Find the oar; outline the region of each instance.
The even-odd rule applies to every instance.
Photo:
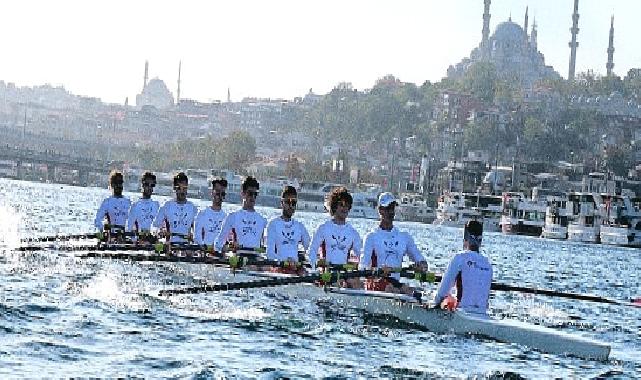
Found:
[[[183,294],[193,294],[200,293],[257,288],[297,284],[304,283],[312,283],[318,281],[322,281],[326,283],[331,283],[339,281],[341,279],[369,276],[377,274],[380,271],[374,270],[359,270],[355,271],[338,271],[326,272],[318,274],[312,274],[301,276],[279,277],[241,282],[222,283],[172,289],[159,290],[158,296],[167,296]]]
[[[183,263],[213,265],[223,265],[235,268],[247,265],[276,266],[284,266],[287,264],[272,260],[253,258],[247,258],[239,260],[237,256],[228,257],[214,256],[185,256],[163,255],[138,254],[126,253],[93,251],[78,257],[81,258],[88,258],[107,259],[124,260],[134,262],[162,262]]]
[[[28,238],[24,238],[19,241],[23,242],[40,242],[63,241],[73,240],[92,239],[102,239],[102,232],[91,232],[89,233],[85,233],[62,235],[55,235],[35,237]]]
[[[569,293],[546,289],[542,289],[511,285],[500,283],[492,283],[491,288],[492,290],[505,291],[514,291],[529,294],[542,295],[579,300],[624,306],[630,306],[641,307],[641,298],[629,301],[623,301],[615,300],[595,295],[585,294]]]
[[[493,282],[491,285],[491,290],[500,291],[514,291],[528,294],[541,295],[587,301],[601,303],[624,306],[630,306],[641,307],[641,298],[634,299],[629,301],[623,301],[615,300],[595,295],[585,294],[570,293],[546,289],[533,288],[529,287],[512,285],[509,284]],[[442,275],[427,272],[425,273],[416,272],[416,276],[415,279],[424,282],[433,282],[442,280]],[[406,278],[411,276],[405,275]]]
[[[201,251],[205,253],[213,251],[207,247],[201,245],[189,244],[176,244],[169,245],[162,243],[158,243],[151,245],[147,244],[119,243],[113,244],[87,245],[70,245],[66,246],[48,245],[38,245],[17,247],[15,251],[33,251],[46,250],[69,251],[148,251],[165,252],[168,247],[172,250],[189,251]]]

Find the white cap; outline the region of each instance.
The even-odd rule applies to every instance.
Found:
[[[393,203],[397,203],[397,201],[393,194],[389,192],[384,192],[379,195],[378,202],[378,206],[381,207],[387,207],[391,204]]]

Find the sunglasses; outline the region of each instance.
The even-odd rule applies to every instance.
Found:
[[[226,192],[224,191],[219,192],[213,191],[213,194],[222,198],[224,198],[226,196]]]
[[[157,185],[154,183],[142,183],[142,187],[149,187],[153,188]]]
[[[247,191],[245,192],[247,196],[250,196],[255,198],[256,197],[260,194],[259,193],[258,191]]]
[[[341,201],[337,203],[337,206],[349,209],[351,209],[351,204],[345,201]]]
[[[297,205],[297,200],[295,199],[282,199],[283,204],[286,204],[291,206],[294,207]]]

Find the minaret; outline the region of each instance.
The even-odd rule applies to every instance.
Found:
[[[536,18],[534,18],[532,27],[531,38],[531,46],[534,51],[538,50],[538,43],[537,38],[538,34],[537,29]]]
[[[227,102],[227,103],[231,103],[230,88],[228,87]]]
[[[572,16],[573,24],[570,30],[572,34],[572,39],[569,44],[569,46],[571,49],[570,60],[569,65],[568,80],[573,80],[575,75],[576,57],[576,50],[579,45],[577,41],[577,35],[579,31],[578,24],[579,17],[578,8],[578,4],[579,0],[574,0],[574,11]]]
[[[181,61],[179,61],[178,76],[177,85],[177,89],[176,104],[179,104],[180,102],[180,93],[181,75]]]
[[[614,17],[612,14],[611,21],[611,25],[609,35],[609,46],[607,50],[608,56],[608,60],[606,66],[607,72],[607,76],[611,76],[613,73],[612,71],[614,67],[613,56],[615,50],[613,44],[614,36],[614,32],[613,21]]]
[[[483,28],[482,31],[482,55],[487,58],[489,55],[489,43],[490,25],[489,27],[490,21],[490,10],[491,0],[484,0]]]
[[[143,92],[146,88],[146,87],[148,80],[148,62],[146,59],[145,64],[144,75]]]
[[[528,26],[528,16],[529,6],[526,6],[526,9],[524,21],[524,31],[526,36],[526,40],[527,40]]]

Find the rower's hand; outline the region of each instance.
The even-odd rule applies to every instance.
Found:
[[[416,270],[425,273],[423,272],[427,272],[429,269],[428,263],[423,261],[416,264]]]

